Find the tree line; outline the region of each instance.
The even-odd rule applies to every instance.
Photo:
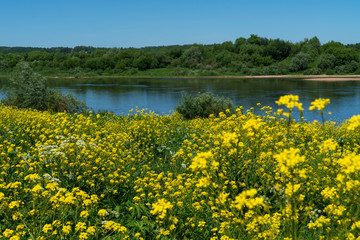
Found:
[[[79,46],[72,48],[59,47],[51,48],[5,47],[0,47],[0,72],[5,73],[11,72],[20,61],[27,61],[35,71],[51,75],[71,74],[76,76],[85,75],[178,75],[255,75],[302,74],[353,74],[360,73],[360,43],[347,45],[333,41],[323,44],[315,37],[295,43],[279,39],[268,39],[254,34],[247,38],[238,38],[234,42],[228,41],[218,44],[205,45],[199,44],[136,48],[99,48],[87,46]]]

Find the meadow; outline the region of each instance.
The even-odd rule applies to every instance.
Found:
[[[159,116],[151,112],[135,109],[126,116],[83,114],[55,113],[12,107],[0,106],[0,236],[5,239],[222,239],[357,239],[360,235],[360,154],[360,115],[340,123],[323,122],[326,106],[330,101],[326,99],[317,99],[309,106],[311,110],[319,112],[319,121],[309,122],[293,120],[293,115],[304,110],[297,96],[287,95],[278,100],[279,110],[259,105],[259,112],[237,108],[235,114],[226,111],[218,117],[200,118],[185,121],[177,112],[171,115]]]

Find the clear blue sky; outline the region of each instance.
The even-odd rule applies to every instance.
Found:
[[[100,47],[135,47],[190,44],[195,43],[203,44],[220,43],[226,41],[233,41],[237,38],[242,37],[248,38],[251,34],[256,34],[262,37],[275,38],[297,42],[316,36],[324,43],[332,40],[341,42],[345,44],[360,42],[360,0],[304,0],[300,1],[290,0],[156,0],[100,0],[1,0],[0,29],[0,46],[57,47],[55,46],[72,47],[82,45]]]

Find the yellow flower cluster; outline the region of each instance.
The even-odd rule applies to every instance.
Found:
[[[278,100],[274,102],[280,106],[285,104],[286,108],[291,109],[295,107],[300,111],[303,111],[302,105],[303,104],[299,102],[299,96],[297,95],[293,95],[289,94],[291,95],[285,95],[280,97],[279,100]]]
[[[286,149],[280,153],[275,155],[274,157],[277,161],[278,167],[279,167],[279,171],[286,175],[292,174],[289,172],[294,169],[296,165],[303,163],[305,161],[305,157],[300,155],[300,151],[299,149],[289,148],[291,149]],[[304,174],[306,173],[302,174],[300,175],[306,175]]]
[[[85,115],[43,112],[0,106],[0,239],[270,239],[355,239],[360,236],[359,202],[360,180],[360,144],[358,130],[360,119],[356,116],[342,124],[327,122],[323,124],[291,121],[283,121],[283,111],[279,114],[270,107],[261,107],[260,114],[254,114],[251,109],[244,114],[240,107],[235,115],[223,114],[218,118],[198,119],[187,121],[177,114],[161,116],[136,109],[131,115],[118,117],[112,114],[98,115],[89,114]],[[289,95],[280,98],[277,103],[291,109],[303,110],[297,96]],[[328,102],[324,100],[322,104],[312,104],[317,109],[322,111]]]
[[[244,207],[248,207],[249,209],[253,209],[255,206],[259,205],[263,205],[263,200],[265,199],[257,197],[255,198],[253,197],[257,194],[257,190],[255,189],[249,189],[251,190],[247,190],[241,193],[237,196],[235,198],[232,205],[233,207],[239,210],[243,209]]]
[[[194,170],[193,171],[205,169],[207,168],[207,164],[210,159],[211,159],[212,155],[211,151],[207,151],[209,152],[204,152],[200,153],[195,157],[194,158],[191,165],[190,164],[190,169]]]
[[[322,111],[330,102],[330,99],[318,98],[320,99],[316,99],[312,102],[311,103],[311,107],[310,105],[309,110],[313,111],[318,110]]]
[[[169,202],[162,198],[157,201],[157,202],[152,204],[152,210],[149,212],[154,215],[159,215],[157,216],[161,219],[164,219],[166,215],[167,211],[168,210],[173,208],[173,205]]]
[[[347,130],[352,131],[356,129],[356,128],[360,126],[360,115],[356,115],[352,117],[348,120],[348,125],[347,128],[346,126]]]

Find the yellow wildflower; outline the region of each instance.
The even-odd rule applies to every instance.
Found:
[[[198,169],[202,170],[207,168],[207,164],[208,160],[209,160],[213,157],[213,153],[212,155],[211,151],[207,151],[209,152],[202,152],[198,154],[198,155],[194,157],[191,166],[190,164],[190,168],[194,171],[198,170]]]
[[[52,231],[53,229],[51,224],[45,224],[43,228],[42,227],[42,231],[45,233],[48,233]]]
[[[159,198],[157,202],[152,204],[152,210],[149,212],[154,215],[159,215],[157,216],[161,219],[164,219],[166,215],[168,209],[172,209],[173,205],[165,199],[163,198]]]
[[[237,196],[236,196],[234,202],[233,200],[232,206],[237,209],[240,210],[245,206],[251,209],[258,205],[264,205],[263,203],[264,199],[262,198],[257,197],[255,198],[253,197],[257,194],[257,190],[255,189],[249,189],[251,190],[246,190],[241,193]]]
[[[101,209],[98,211],[98,215],[103,217],[107,215],[108,215],[108,213],[106,209]]]
[[[311,101],[311,107],[310,105],[309,110],[314,111],[317,109],[318,110],[322,111],[326,106],[327,105],[330,103],[330,99],[326,99],[320,98],[319,99],[315,99],[312,103]]]

